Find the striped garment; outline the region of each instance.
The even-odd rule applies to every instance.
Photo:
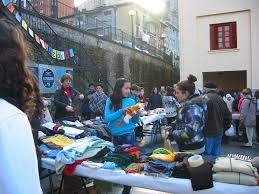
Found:
[[[232,158],[245,161],[250,161],[253,159],[249,156],[237,154],[228,154],[228,157],[231,158]]]

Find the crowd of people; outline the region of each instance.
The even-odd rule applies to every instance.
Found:
[[[61,79],[61,88],[56,91],[54,99],[55,110],[55,119],[70,117],[79,114],[87,120],[92,118],[103,117],[108,123],[108,127],[112,136],[112,140],[115,146],[126,144],[135,144],[135,129],[140,117],[140,112],[135,112],[128,124],[123,121],[123,117],[127,109],[137,103],[144,103],[147,110],[153,110],[159,108],[165,108],[167,123],[171,127],[167,138],[177,143],[180,151],[191,152],[214,158],[221,154],[221,142],[225,131],[231,127],[232,121],[232,112],[240,111],[240,119],[238,127],[248,137],[245,146],[252,146],[254,133],[259,120],[255,113],[258,108],[259,91],[255,92],[255,99],[250,89],[244,89],[241,94],[233,97],[229,94],[220,96],[218,90],[217,85],[211,82],[205,83],[203,95],[195,88],[196,77],[191,75],[185,80],[179,82],[173,86],[154,87],[149,98],[146,97],[144,88],[138,86],[123,78],[117,80],[112,93],[109,98],[104,92],[103,84],[89,84],[89,90],[83,94],[71,87],[72,76],[66,73]],[[38,85],[36,80],[26,65],[28,55],[24,38],[21,31],[12,23],[4,19],[0,19],[0,107],[1,111],[0,118],[0,147],[2,172],[5,175],[0,177],[0,193],[17,194],[38,194],[42,193],[40,184],[36,151],[37,145],[37,136],[33,142],[33,136],[39,127],[43,118],[44,102],[40,95]],[[129,193],[131,188],[125,185],[123,193]]]

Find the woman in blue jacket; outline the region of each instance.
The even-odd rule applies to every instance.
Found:
[[[128,96],[130,96],[131,88],[131,84],[128,80],[121,78],[122,79],[118,79],[115,85],[113,93],[107,100],[106,102],[105,113],[105,119],[108,123],[108,128],[110,129],[112,136],[113,142],[115,146],[126,144],[129,144],[134,145],[135,143],[135,135],[134,130],[136,127],[136,125],[139,121],[139,115],[137,114],[128,122],[130,123],[125,123],[123,119],[125,115],[125,111],[129,107],[135,105],[136,102],[131,98]],[[128,186],[124,186],[123,194],[129,194],[131,189],[132,188]]]

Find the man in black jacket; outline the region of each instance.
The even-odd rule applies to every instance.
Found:
[[[224,131],[231,127],[232,116],[225,102],[216,92],[217,88],[216,84],[212,83],[213,82],[209,82],[205,84],[204,85],[204,90],[206,94],[205,94],[208,99],[207,106],[207,117],[204,129],[205,143],[205,150],[204,155],[208,156],[217,157],[221,154],[221,146],[222,138]]]
[[[83,94],[78,94],[78,92],[76,91],[70,86],[71,82],[73,79],[72,75],[66,73],[66,74],[62,76],[60,82],[61,80],[62,85],[61,89],[57,90],[54,97],[54,104],[56,108],[55,117],[55,119],[59,119],[67,117],[75,116],[74,114],[75,110],[73,106],[73,102],[78,98],[81,100],[85,99]]]

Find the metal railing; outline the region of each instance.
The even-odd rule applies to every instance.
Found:
[[[69,6],[57,1],[58,5],[58,9],[62,9],[66,10],[70,9],[70,10],[74,9],[74,12],[71,20],[66,19],[62,18],[57,18],[61,22],[80,29],[98,36],[110,41],[112,41],[127,47],[137,50],[141,52],[152,56],[157,57],[171,64],[172,62],[171,57],[167,54],[163,48],[159,49],[149,43],[142,41],[142,38],[134,37],[132,41],[132,35],[125,32],[120,29],[113,27],[105,22],[93,17],[89,16],[84,12],[79,12],[72,7]],[[58,37],[55,31],[51,27],[44,19],[44,18],[41,16],[45,14],[40,14],[28,0],[26,0],[27,4],[26,3],[26,8],[23,8],[23,11],[31,11],[35,16],[35,13],[37,17],[31,16],[28,14],[24,14],[25,19],[29,24],[35,31],[39,32],[42,37],[49,42],[55,42],[55,46],[54,44],[53,47],[58,48]],[[132,42],[134,42],[134,47],[132,47]],[[42,31],[47,33],[41,33]],[[60,11],[58,10],[58,14]],[[49,35],[45,34],[48,33]],[[19,0],[16,1],[19,2]]]

